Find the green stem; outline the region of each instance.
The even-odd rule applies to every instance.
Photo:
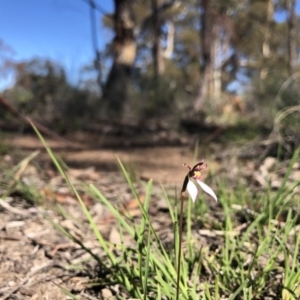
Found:
[[[181,256],[182,238],[182,234],[183,230],[182,226],[183,220],[183,197],[181,194],[181,204],[180,208],[179,225],[179,247],[178,252],[177,271],[177,275],[176,294],[176,300],[180,299],[179,298],[180,281],[181,261]]]

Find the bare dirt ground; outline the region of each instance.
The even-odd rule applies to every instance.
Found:
[[[124,145],[124,141],[120,141],[114,142],[114,147],[108,147],[102,142],[100,145],[95,142],[91,146],[87,145],[85,149],[80,150],[74,149],[65,149],[65,145],[61,142],[47,139],[47,143],[55,152],[59,156],[70,166],[74,168],[85,168],[94,167],[99,171],[105,171],[109,172],[118,170],[117,157],[127,166],[134,171],[141,177],[145,179],[151,179],[164,184],[181,184],[183,175],[185,171],[181,164],[186,163],[192,163],[194,155],[192,149],[188,146],[158,146],[150,147],[128,146]],[[39,157],[41,161],[50,161],[46,153],[42,144],[37,137],[30,135],[28,136],[11,136],[6,140],[12,148],[22,150],[23,153],[29,153],[39,148],[41,152]],[[92,137],[85,137],[84,144],[86,140],[92,141],[96,138]],[[199,152],[199,157],[203,157],[205,148]]]
[[[104,276],[97,268],[96,263],[91,261],[85,251],[68,239],[55,228],[51,222],[58,223],[100,256],[103,254],[76,200],[52,164],[38,139],[33,136],[9,136],[7,142],[11,151],[0,158],[2,171],[0,193],[6,197],[0,200],[0,300],[11,299],[72,299],[63,292],[61,287],[77,295],[82,299],[115,299],[122,291],[120,286],[111,287],[103,286],[96,289],[89,288],[92,278]],[[53,149],[70,167],[67,172],[70,179],[76,186],[102,234],[113,244],[119,244],[120,238],[115,220],[105,207],[86,194],[82,182],[93,183],[114,205],[123,204],[118,208],[138,218],[140,214],[137,203],[120,173],[116,161],[117,155],[133,175],[139,195],[143,200],[146,181],[152,178],[155,183],[151,203],[150,214],[159,235],[166,245],[172,240],[172,230],[166,205],[161,192],[159,184],[162,183],[170,194],[175,194],[175,186],[179,192],[186,171],[181,163],[193,163],[193,150],[187,146],[175,147],[122,147],[122,144],[117,147],[97,147],[96,141],[93,148],[81,150],[67,149],[62,143],[47,139],[48,143]],[[272,162],[263,162],[259,167],[252,161],[243,161],[245,178],[251,176],[251,181],[261,186],[266,184],[260,173],[270,171]],[[221,163],[215,161],[213,154],[205,157],[213,173],[219,176],[226,174],[228,178],[237,176],[238,172],[236,161]],[[218,247],[218,238],[210,236],[207,240],[205,233],[205,223],[200,235],[198,228],[195,232],[195,237],[200,245],[208,244],[212,247]],[[25,161],[16,168],[18,162],[37,149],[41,151],[33,162]],[[198,158],[203,158],[211,149],[200,148]],[[219,206],[213,203],[214,207],[212,217],[218,218]],[[73,268],[70,266],[78,266],[85,260],[85,269]],[[15,186],[15,180],[19,180],[26,188],[22,189],[22,185]],[[10,190],[9,194],[5,195],[6,190]],[[228,165],[231,171],[228,176]],[[8,169],[12,173],[7,176]],[[278,178],[274,177],[274,185]]]

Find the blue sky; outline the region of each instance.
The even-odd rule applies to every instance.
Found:
[[[18,61],[35,57],[50,58],[61,62],[66,69],[71,81],[76,81],[79,69],[82,65],[90,63],[94,57],[91,41],[90,18],[90,12],[89,7],[84,0],[2,0],[0,12],[0,39],[14,50],[14,54],[9,56]],[[103,49],[105,43],[111,39],[112,35],[110,31],[102,27],[101,20],[102,15],[97,12],[99,49]],[[105,11],[112,13],[113,9],[113,0],[97,1]],[[12,76],[4,78],[0,75],[0,89],[12,83]]]

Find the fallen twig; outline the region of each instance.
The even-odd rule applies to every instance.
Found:
[[[27,211],[21,210],[13,207],[8,204],[7,202],[0,198],[0,206],[1,206],[7,210],[15,214],[16,214],[24,216],[28,216],[30,214]]]

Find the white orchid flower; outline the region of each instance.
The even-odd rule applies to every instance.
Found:
[[[217,197],[214,192],[210,187],[200,180],[201,175],[200,171],[207,167],[207,164],[204,163],[204,159],[198,163],[192,168],[191,169],[188,165],[184,164],[189,170],[189,171],[185,178],[182,189],[182,194],[186,189],[189,194],[190,195],[193,202],[197,199],[198,191],[197,185],[201,187],[203,191],[209,195],[216,201],[217,201]]]

